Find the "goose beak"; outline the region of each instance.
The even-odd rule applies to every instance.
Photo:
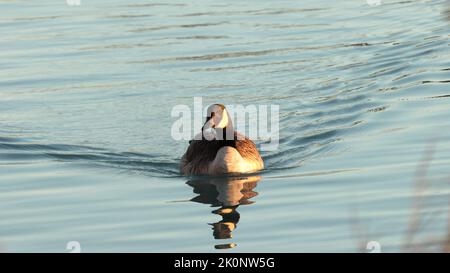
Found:
[[[207,130],[212,128],[216,128],[215,127],[214,119],[212,117],[208,117],[205,123],[202,128],[202,131]]]
[[[210,118],[208,118],[202,128],[202,138],[208,140],[213,140],[216,136],[214,119]]]

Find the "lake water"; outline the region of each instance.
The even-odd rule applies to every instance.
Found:
[[[365,0],[331,1],[206,1],[82,0],[79,6],[68,6],[65,0],[39,1],[0,0],[0,241],[0,252],[67,252],[66,243],[78,241],[83,252],[366,252],[367,243],[373,241],[385,252],[412,251],[448,251],[450,244],[449,212],[450,190],[450,4],[445,1],[382,1],[380,5],[369,5]],[[267,168],[256,176],[231,178],[200,178],[179,176],[178,163],[189,142],[171,138],[172,110],[177,104],[193,107],[194,97],[202,97],[204,106],[213,103],[252,105],[279,105],[279,146],[277,150],[262,152]]]

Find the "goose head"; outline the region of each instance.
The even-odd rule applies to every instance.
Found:
[[[234,129],[232,124],[232,120],[227,110],[224,105],[220,104],[213,104],[208,107],[206,120],[202,128],[203,135],[206,139],[210,140],[214,139],[221,140],[230,140],[234,139]]]

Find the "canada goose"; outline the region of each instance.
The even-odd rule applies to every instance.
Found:
[[[249,139],[243,135],[235,131],[229,114],[224,105],[220,104],[214,104],[208,107],[206,120],[202,128],[202,132],[197,135],[194,139],[190,141],[190,145],[181,160],[180,169],[181,173],[185,175],[217,175],[233,173],[251,173],[263,169],[264,165],[263,161],[254,143]]]

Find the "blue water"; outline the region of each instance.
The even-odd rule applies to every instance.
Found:
[[[237,3],[226,1],[156,1],[81,0],[81,6],[68,6],[65,0],[38,1],[0,0],[0,197],[0,252],[68,252],[65,245],[70,241],[79,241],[82,252],[365,252],[368,241],[378,241],[382,252],[415,251],[448,251],[450,243],[449,213],[450,199],[450,4],[446,1],[382,1],[382,5],[370,6],[364,0],[330,1],[248,1]],[[280,142],[277,150],[261,152],[267,168],[257,176],[234,178],[198,178],[179,176],[178,163],[189,143],[171,138],[172,110],[177,104],[193,107],[194,97],[202,97],[204,106],[213,103],[252,105],[280,105]]]

